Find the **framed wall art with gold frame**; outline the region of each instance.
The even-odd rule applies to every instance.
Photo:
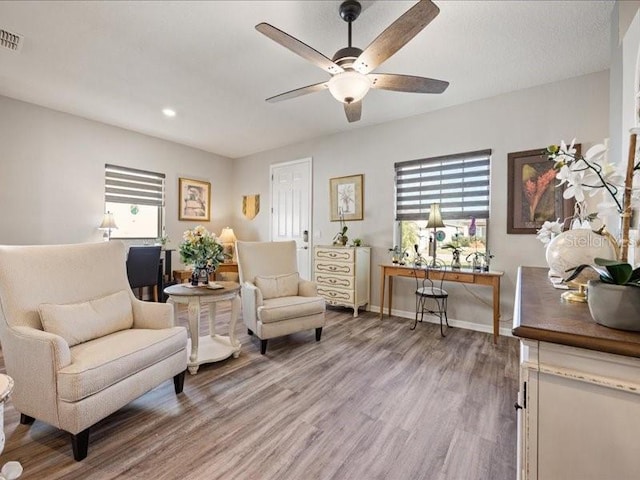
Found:
[[[363,174],[332,178],[330,180],[330,217],[331,221],[338,221],[342,220],[346,221],[363,219],[364,206],[363,202],[364,194]]]
[[[185,178],[179,178],[179,220],[191,221],[210,222],[211,184],[208,182]]]

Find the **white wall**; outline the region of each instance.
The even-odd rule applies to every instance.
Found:
[[[239,159],[234,164],[234,189],[240,195],[261,193],[262,211],[253,221],[246,221],[238,211],[233,222],[238,238],[245,240],[267,240],[269,233],[269,164],[313,156],[314,182],[314,220],[315,244],[329,244],[338,229],[337,224],[329,221],[328,191],[330,177],[364,173],[365,211],[363,221],[348,223],[350,238],[360,237],[372,248],[372,305],[379,306],[379,264],[390,260],[387,251],[393,244],[394,216],[394,162],[489,148],[493,150],[491,179],[492,185],[489,247],[496,256],[491,268],[504,271],[501,299],[502,325],[510,329],[517,265],[545,265],[543,246],[531,235],[507,235],[507,153],[535,149],[577,137],[585,149],[608,136],[609,114],[609,72],[605,71],[499,96],[414,117],[301,143]],[[491,324],[491,290],[486,288],[448,285],[451,294],[450,307],[451,318],[476,322],[487,326]],[[406,311],[414,309],[410,280],[402,280],[394,290],[394,307]]]
[[[232,161],[203,151],[8,98],[0,96],[0,244],[50,244],[101,241],[103,233],[97,229],[104,209],[104,167],[106,163],[166,173],[166,228],[170,241],[168,248],[177,248],[184,230],[195,226],[196,222],[178,222],[178,177],[186,177],[212,182],[212,219],[204,226],[217,233],[230,222],[232,205],[239,204],[240,198],[231,197]],[[174,263],[179,259],[174,254]]]

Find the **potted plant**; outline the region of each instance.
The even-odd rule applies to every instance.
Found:
[[[349,240],[346,234],[348,228],[344,222],[344,218],[342,212],[340,212],[340,229],[338,233],[334,236],[333,241],[333,245],[340,246],[338,245],[345,246]]]
[[[442,246],[443,249],[450,249],[452,253],[451,269],[461,269],[461,255],[463,251],[460,239],[461,235],[459,233],[455,233],[452,238],[451,242],[448,243]]]
[[[214,233],[207,231],[205,227],[198,225],[194,229],[185,231],[183,235],[183,240],[179,248],[181,260],[184,264],[194,264],[194,269],[192,280],[192,285],[203,285],[208,284],[208,276],[217,269],[218,265],[224,261],[225,257],[223,250],[223,246],[218,240]]]
[[[640,331],[640,267],[635,269],[628,263],[600,258],[594,258],[595,265],[584,264],[575,267],[570,275],[566,278],[565,282],[573,280],[586,268],[591,268],[599,274],[599,280],[589,280],[587,290],[587,301],[592,318],[599,324],[612,328],[633,331]]]

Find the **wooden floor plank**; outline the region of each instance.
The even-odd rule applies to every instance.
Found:
[[[10,399],[5,408],[6,447],[0,461],[19,460],[26,469],[23,478],[72,479],[147,479],[334,480],[480,479],[503,480],[515,478],[516,425],[513,409],[517,388],[517,340],[501,337],[495,346],[491,335],[452,328],[441,338],[438,325],[422,323],[412,332],[409,320],[390,316],[380,321],[377,314],[364,312],[354,319],[350,310],[329,308],[321,342],[315,342],[313,330],[269,341],[267,355],[259,355],[259,339],[250,336],[240,321],[236,331],[242,346],[240,358],[201,366],[197,375],[187,375],[183,395],[175,396],[172,382],[166,382],[92,427],[88,457],[83,462],[74,462],[67,435],[37,420],[32,426],[19,425],[19,416]],[[230,313],[228,306],[219,307],[219,334],[227,334]],[[207,334],[206,312],[204,308],[200,334]],[[178,322],[186,326],[186,310],[181,308]]]

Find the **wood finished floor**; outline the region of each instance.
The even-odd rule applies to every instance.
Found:
[[[75,463],[67,435],[37,420],[31,427],[18,424],[19,417],[10,400],[5,407],[6,445],[0,461],[19,460],[24,468],[23,479],[138,479],[309,480],[313,479],[456,480],[513,480],[516,476],[516,429],[514,408],[517,388],[517,340],[501,337],[496,347],[489,334],[451,328],[443,340],[436,324],[420,323],[415,331],[409,331],[410,320],[392,317],[380,321],[375,313],[362,313],[354,320],[349,310],[330,309],[321,342],[315,343],[313,330],[270,341],[266,357],[259,354],[259,341],[248,336],[241,322],[236,327],[242,346],[240,358],[202,366],[196,376],[186,375],[184,394],[176,397],[170,380],[103,420],[91,430],[88,458]],[[218,307],[223,323],[219,333],[227,334],[229,310]],[[184,324],[185,310],[179,320]]]

